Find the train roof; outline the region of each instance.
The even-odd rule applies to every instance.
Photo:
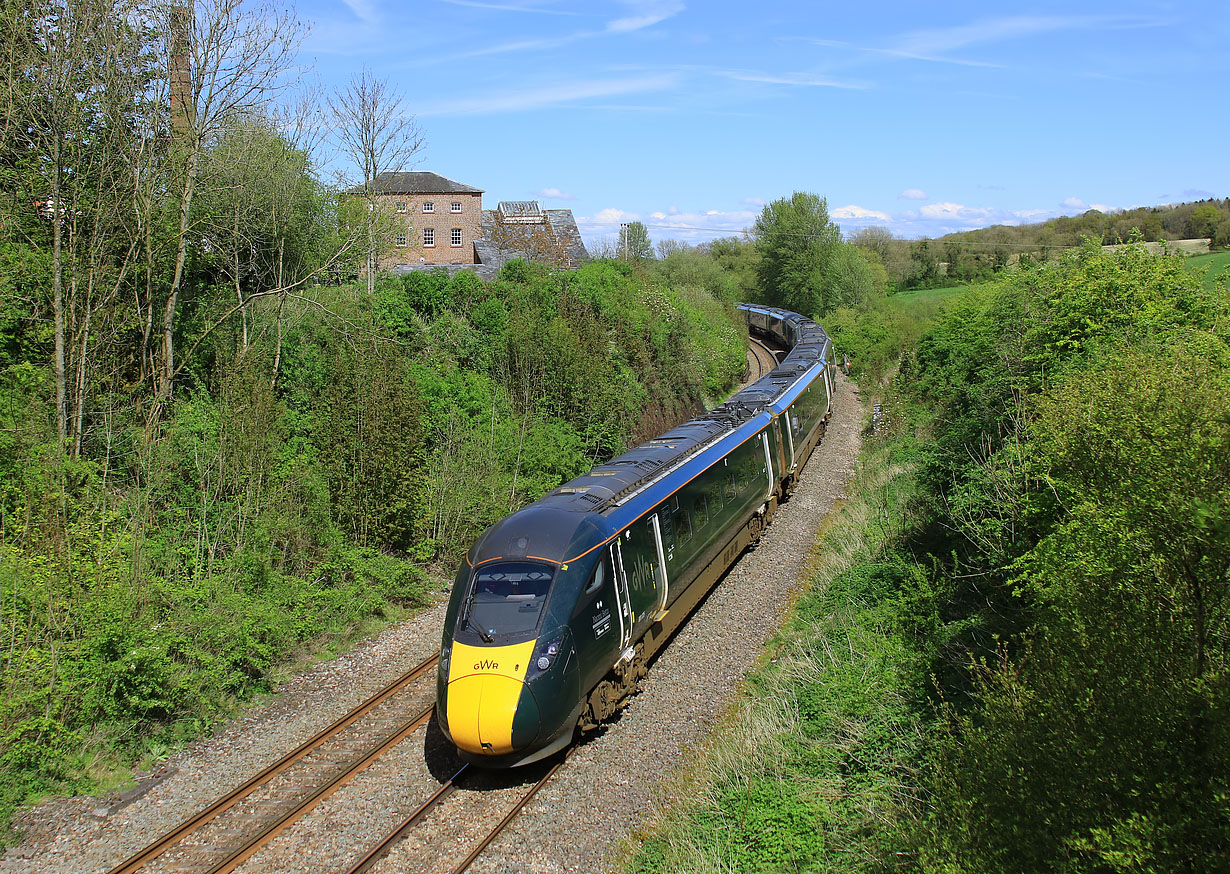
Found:
[[[765,427],[773,416],[781,413],[815,379],[815,371],[826,364],[830,338],[817,323],[789,311],[766,307],[738,305],[744,312],[764,318],[766,325],[757,327],[771,332],[790,345],[790,352],[773,370],[723,404],[590,470],[488,529],[471,550],[468,560],[472,565],[512,556],[561,562],[574,561],[637,519],[646,506],[653,506]]]
[[[756,420],[763,414],[780,414],[812,381],[802,378],[814,369],[824,365],[829,338],[818,324],[794,313],[776,308],[740,305],[741,310],[771,315],[792,326],[794,343],[789,353],[775,369],[719,406],[652,439],[560,486],[536,503],[577,512],[612,512],[629,498],[648,488],[725,437],[738,435],[743,426]],[[764,423],[757,422],[753,432],[762,428]]]

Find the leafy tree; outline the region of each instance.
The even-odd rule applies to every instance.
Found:
[[[649,237],[647,229],[644,224],[638,221],[622,224],[619,236],[618,249],[620,260],[629,261],[643,261],[653,258],[653,247]]]
[[[796,192],[788,199],[781,199],[766,205],[755,223],[754,233],[759,259],[757,277],[765,301],[812,316],[821,317],[840,304],[840,296],[834,283],[832,271],[840,244],[840,229],[830,220],[825,199],[812,193]]]

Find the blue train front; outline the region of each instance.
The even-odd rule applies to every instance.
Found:
[[[582,685],[585,669],[570,625],[581,603],[597,604],[607,583],[600,571],[601,544],[612,536],[598,516],[532,505],[495,525],[476,543],[458,571],[446,617],[438,679],[437,712],[441,727],[464,759],[492,766],[516,766],[544,758],[571,742],[585,700]]]

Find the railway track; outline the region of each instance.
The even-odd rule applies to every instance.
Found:
[[[434,674],[430,673],[439,658],[434,654],[323,730],[202,811],[195,814],[108,873],[123,874],[154,870],[200,874],[223,874],[234,870],[253,854],[406,737],[427,724],[434,710]]]
[[[745,384],[753,383],[770,372],[779,364],[778,359],[773,350],[761,341],[755,338],[750,338],[748,352],[748,376]]]
[[[394,681],[371,698],[208,807],[194,815],[107,873],[132,874],[139,871],[184,874],[225,874],[236,870],[328,797],[430,721],[434,711],[434,667],[439,656],[432,656]],[[424,790],[427,799],[346,870],[346,874],[364,874],[394,852],[400,855],[393,867],[452,874],[463,873],[565,764],[565,757],[520,771],[518,776],[486,773],[463,766],[442,783]],[[771,348],[753,337],[749,342],[747,383],[755,382],[778,366],[778,357]],[[250,868],[266,870],[258,859]]]
[[[415,847],[409,850],[416,871],[444,874],[463,874],[566,763],[567,755],[559,757],[553,764],[533,768],[536,774],[527,787],[501,787],[500,791],[484,792],[483,779],[491,779],[493,775],[476,772],[465,764],[431,796],[344,873],[366,874],[391,852],[398,843],[408,838],[414,829],[427,821],[430,815],[456,797],[455,793],[469,777],[474,777],[474,790],[470,799],[459,803],[460,808],[451,819],[466,824],[461,828],[436,828],[432,836],[419,836]],[[509,775],[505,772],[495,779],[505,782]],[[504,816],[492,824],[502,807]],[[405,870],[403,865],[393,865],[393,870]]]
[[[113,869],[108,874],[134,874],[139,871],[184,874],[223,874],[237,870],[329,796],[428,723],[434,711],[434,672],[437,656],[432,656],[231,792],[189,818]],[[487,773],[463,766],[441,784],[425,791],[426,799],[346,870],[346,874],[369,872],[404,841],[401,854],[412,856],[415,871],[462,874],[565,763],[562,757],[553,764],[527,769],[515,776],[507,772]],[[262,871],[267,867],[255,859],[251,867]],[[424,681],[431,691],[424,696]]]

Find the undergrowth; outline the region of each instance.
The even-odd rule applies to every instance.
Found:
[[[790,871],[841,872],[880,870],[888,864],[894,848],[876,845],[884,822],[913,784],[907,763],[916,759],[921,737],[918,703],[907,690],[918,687],[908,671],[912,660],[900,631],[908,594],[917,581],[914,569],[891,551],[910,516],[918,451],[912,437],[899,435],[867,443],[849,500],[818,544],[814,582],[748,682],[747,690],[701,763],[672,789],[671,809],[632,849],[628,869],[635,874],[662,872]]]

